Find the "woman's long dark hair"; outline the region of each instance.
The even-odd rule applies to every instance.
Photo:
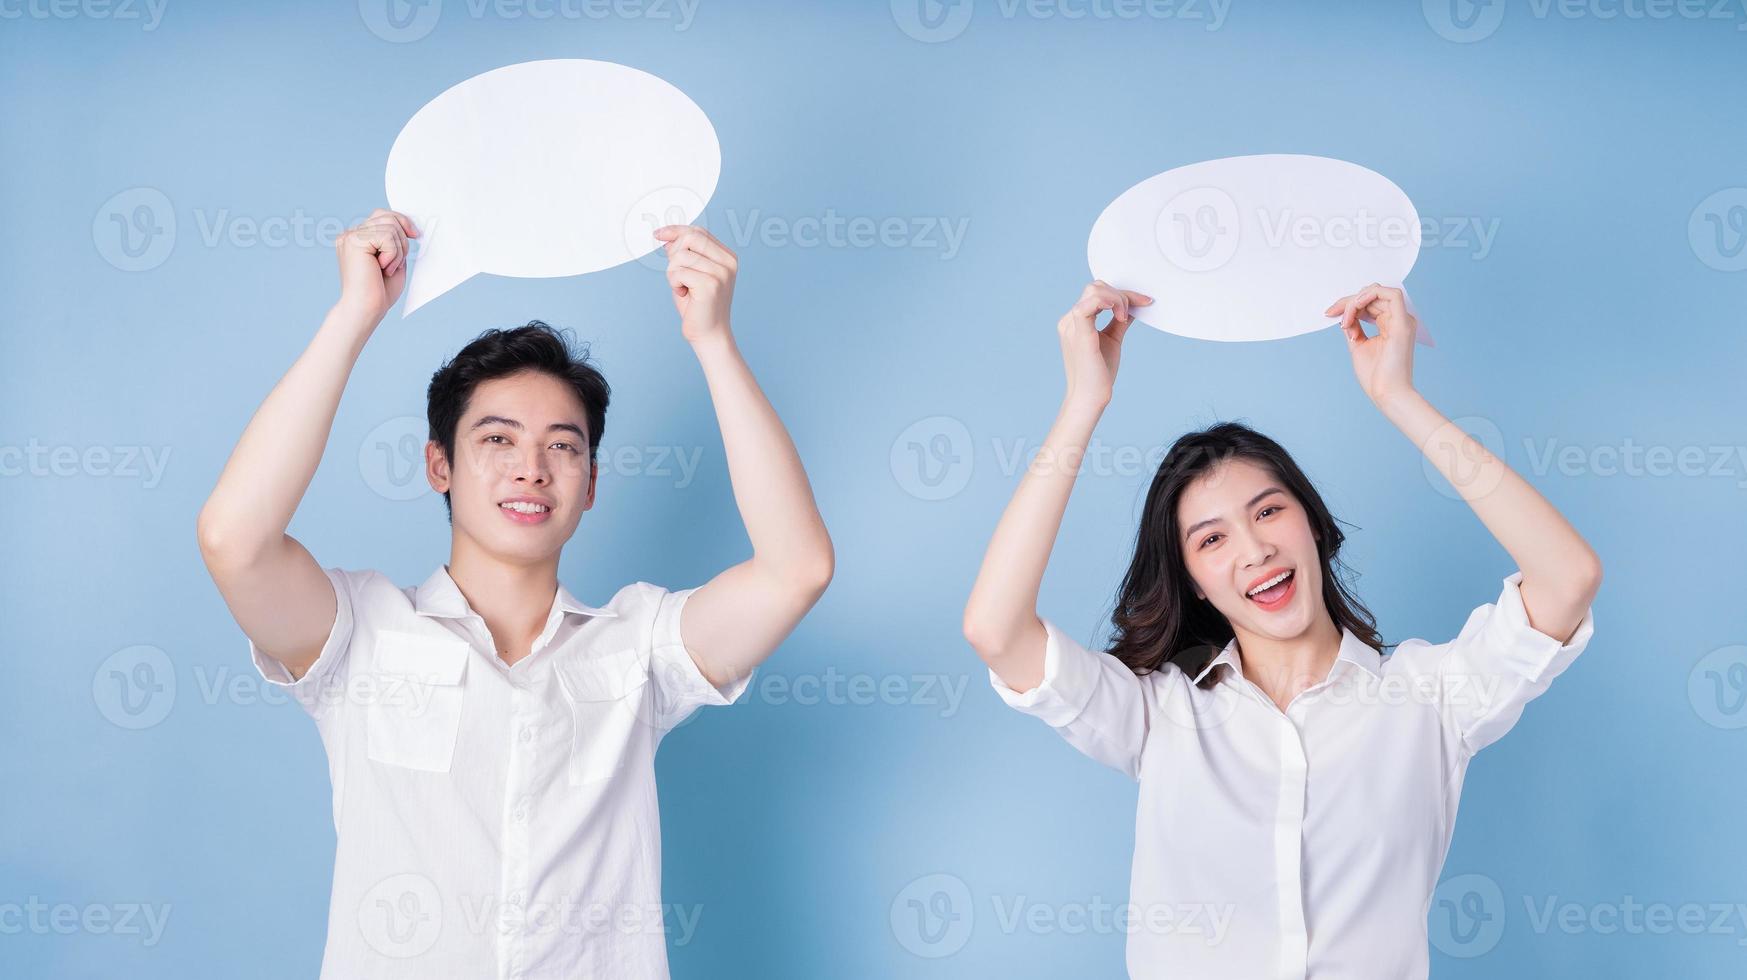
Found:
[[[1336,570],[1346,570],[1338,556],[1345,537],[1313,485],[1281,445],[1239,422],[1222,422],[1178,438],[1158,468],[1146,498],[1132,562],[1122,582],[1112,616],[1115,631],[1110,652],[1137,674],[1147,674],[1174,660],[1191,678],[1201,671],[1235,635],[1229,621],[1209,601],[1198,598],[1183,556],[1177,505],[1187,486],[1229,459],[1244,458],[1267,468],[1304,508],[1316,537],[1322,570],[1323,600],[1337,625],[1351,630],[1356,637],[1381,653],[1384,645],[1371,612],[1350,593]]]

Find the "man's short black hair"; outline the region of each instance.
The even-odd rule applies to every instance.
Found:
[[[508,330],[494,328],[481,334],[435,371],[427,391],[427,414],[431,439],[440,445],[452,469],[455,465],[455,441],[461,418],[475,389],[484,382],[530,370],[543,372],[571,386],[583,405],[586,416],[590,467],[595,466],[611,390],[603,375],[590,363],[586,343],[573,353],[567,330],[562,332],[537,319]],[[444,492],[445,505],[453,521],[450,493]]]

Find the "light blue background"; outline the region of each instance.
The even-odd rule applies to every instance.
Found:
[[[1706,687],[1747,658],[1740,573],[1747,518],[1740,457],[1721,475],[1614,474],[1608,456],[1629,446],[1739,452],[1747,273],[1728,270],[1740,236],[1688,235],[1747,203],[1746,13],[1712,19],[1540,15],[1529,0],[1495,0],[1465,34],[1436,6],[1233,3],[1213,31],[1209,17],[1005,16],[995,0],[946,9],[940,41],[885,4],[700,3],[693,20],[482,15],[450,0],[426,36],[395,42],[370,31],[357,5],[171,1],[153,30],[89,2],[70,20],[8,0],[0,27],[0,130],[5,132],[0,447],[147,447],[170,456],[161,477],[12,471],[0,480],[0,585],[10,668],[0,693],[0,904],[169,905],[161,941],[109,934],[0,933],[0,975],[312,977],[322,952],[333,839],[322,748],[297,707],[261,704],[242,637],[198,561],[193,519],[248,417],[307,342],[338,286],[327,241],[237,245],[230,238],[270,219],[351,222],[383,202],[382,165],[401,122],[444,87],[496,66],[553,56],[609,59],[657,73],[686,91],[715,122],[725,163],[709,222],[858,217],[968,221],[964,245],[855,248],[745,240],[734,321],[744,351],[799,444],[840,556],[836,583],[764,671],[791,680],[837,672],[903,680],[902,704],[804,704],[770,695],[705,714],[671,736],[659,760],[667,901],[702,909],[697,935],[670,950],[675,977],[1039,977],[1120,975],[1122,935],[1003,930],[993,903],[1064,907],[1126,900],[1136,787],[998,702],[958,627],[985,541],[1019,476],[1004,454],[1042,440],[1063,385],[1053,324],[1086,281],[1085,236],[1104,203],[1142,178],[1185,162],[1262,151],[1348,158],[1390,176],[1431,220],[1477,221],[1496,232],[1486,255],[1472,236],[1427,248],[1408,282],[1439,347],[1417,351],[1418,384],[1447,416],[1470,419],[1593,542],[1608,569],[1589,651],[1471,771],[1445,879],[1484,875],[1495,938],[1433,951],[1436,977],[1740,977],[1747,923],[1695,934],[1537,928],[1527,908],[1574,903],[1585,918],[1625,904],[1747,903],[1741,690]],[[541,317],[589,338],[615,390],[605,447],[702,449],[698,478],[612,473],[562,564],[565,583],[590,602],[637,578],[686,588],[745,555],[707,393],[656,272],[635,264],[579,279],[471,281],[405,322],[394,312],[363,353],[294,530],[324,564],[377,569],[415,585],[448,554],[441,501],[374,491],[372,430],[424,411],[424,385],[439,362],[482,329]],[[1099,442],[1146,452],[1215,419],[1243,418],[1288,446],[1352,530],[1347,557],[1387,639],[1448,639],[1514,566],[1356,388],[1342,341],[1330,330],[1265,345],[1217,345],[1136,329]],[[1151,469],[1114,466],[1081,478],[1044,586],[1041,610],[1089,642],[1102,637]],[[161,723],[131,731],[105,717],[106,660],[136,644],[163,650],[176,686]],[[952,874],[971,896],[969,940],[937,959],[896,897],[919,876]],[[177,225],[160,265],[123,272],[111,202],[136,187],[161,191]],[[918,469],[908,443],[968,436],[970,453]],[[965,692],[956,712],[909,677],[940,674]],[[1526,445],[1576,448],[1578,467],[1539,467]],[[923,500],[943,464],[962,491]]]

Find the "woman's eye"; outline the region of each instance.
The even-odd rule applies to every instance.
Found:
[[[1203,540],[1200,547],[1204,548],[1210,544],[1216,539],[1221,536],[1218,534],[1213,534]]]
[[[1266,516],[1271,511],[1282,509],[1277,505],[1271,505],[1264,509],[1259,516]]]

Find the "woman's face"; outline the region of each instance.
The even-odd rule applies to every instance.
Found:
[[[1179,499],[1177,517],[1185,563],[1197,592],[1225,616],[1239,636],[1246,632],[1281,640],[1296,638],[1310,628],[1321,608],[1322,581],[1316,538],[1303,507],[1268,468],[1242,457],[1223,461],[1187,487]],[[1249,593],[1282,573],[1290,573],[1284,582],[1256,597]]]

